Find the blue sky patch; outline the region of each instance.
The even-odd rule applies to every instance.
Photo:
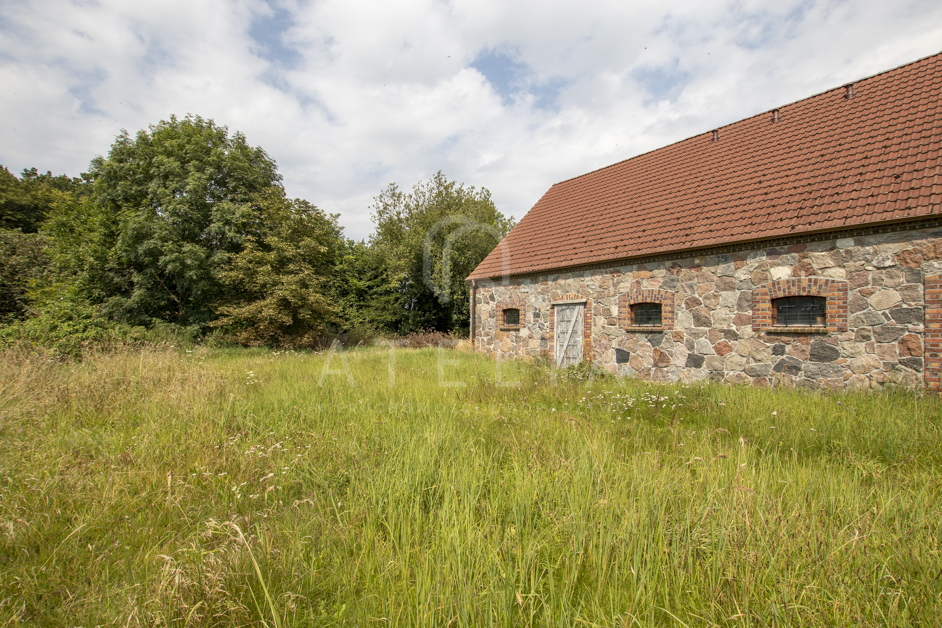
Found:
[[[644,89],[646,96],[644,103],[646,105],[666,100],[673,101],[677,99],[691,78],[691,73],[680,69],[676,59],[668,66],[644,66],[634,69],[631,73],[632,78]]]
[[[522,79],[531,72],[527,65],[522,63],[503,53],[495,50],[486,50],[479,53],[477,57],[470,65],[482,73],[495,90],[506,102],[512,95],[520,90]]]
[[[78,112],[86,115],[103,116],[108,116],[109,114],[99,107],[92,95],[93,87],[82,85],[69,88],[68,93],[79,101]]]
[[[517,60],[510,55],[493,49],[482,51],[470,65],[482,73],[505,104],[511,101],[514,96],[520,94],[529,94],[535,97],[535,106],[539,109],[549,109],[555,106],[559,93],[568,82],[560,77],[540,79],[528,65]]]
[[[257,53],[262,59],[288,67],[292,67],[300,60],[301,55],[294,49],[284,45],[283,36],[286,31],[293,26],[294,22],[291,15],[286,9],[269,5],[272,11],[271,15],[255,15],[249,29],[249,35],[257,43]]]
[[[801,25],[806,21],[809,10],[812,6],[812,2],[803,2],[784,15],[779,15],[766,11],[734,13],[734,17],[738,17],[737,27],[738,32],[733,40],[736,45],[748,50],[756,50],[773,45],[783,40],[793,39],[799,34]]]
[[[151,40],[147,40],[139,36],[139,38],[145,45],[145,52],[140,62],[148,71],[176,66],[176,60],[171,52],[162,46],[159,41]]]
[[[109,114],[100,106],[96,93],[107,78],[107,73],[102,67],[85,67],[81,68],[70,62],[61,62],[60,67],[70,74],[73,80],[68,88],[68,93],[79,102],[78,113],[94,116],[108,116]],[[115,103],[107,103],[111,105]]]
[[[558,97],[562,89],[571,82],[561,77],[551,77],[543,81],[531,85],[530,93],[536,97],[535,106],[539,109],[551,109],[556,108]]]

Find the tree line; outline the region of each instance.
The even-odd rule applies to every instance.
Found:
[[[356,241],[344,236],[337,214],[329,214],[306,200],[287,198],[274,160],[262,148],[250,146],[243,135],[195,115],[162,121],[132,135],[122,130],[105,156],[95,157],[80,178],[27,169],[18,178],[0,165],[0,337],[7,341],[78,344],[101,340],[143,337],[162,331],[197,338],[210,333],[246,345],[312,347],[333,336],[401,335],[422,330],[463,333],[469,322],[467,276],[514,224],[497,210],[488,191],[450,181],[440,172],[406,192],[393,183],[374,197],[372,218],[376,229],[368,240]]]

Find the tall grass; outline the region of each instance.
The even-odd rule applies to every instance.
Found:
[[[99,354],[78,362],[58,362],[11,348],[0,355],[0,625],[265,626],[936,626],[942,613],[942,402],[911,393],[826,395],[720,386],[659,386],[598,375],[586,369],[555,372],[541,365],[495,364],[466,351],[426,349],[307,353],[167,348]]]

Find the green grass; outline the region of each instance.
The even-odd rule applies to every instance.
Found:
[[[493,363],[465,351],[396,350],[391,384],[389,354],[379,348],[345,353],[352,385],[337,354],[325,373],[325,354],[159,349],[98,354],[77,362],[58,362],[11,348],[0,354],[0,626],[732,626],[936,626],[942,611],[942,402],[906,392],[830,395],[721,386],[659,386],[572,370],[555,374],[543,366],[504,365],[498,382]]]

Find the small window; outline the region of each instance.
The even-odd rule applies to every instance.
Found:
[[[818,297],[800,296],[776,299],[772,302],[775,318],[774,325],[779,326],[826,326],[826,297]]]
[[[510,308],[510,309],[503,309],[504,323],[505,326],[518,326],[520,323],[520,313],[519,309]]]
[[[662,327],[662,307],[660,303],[638,303],[631,305],[632,325],[638,327]]]

